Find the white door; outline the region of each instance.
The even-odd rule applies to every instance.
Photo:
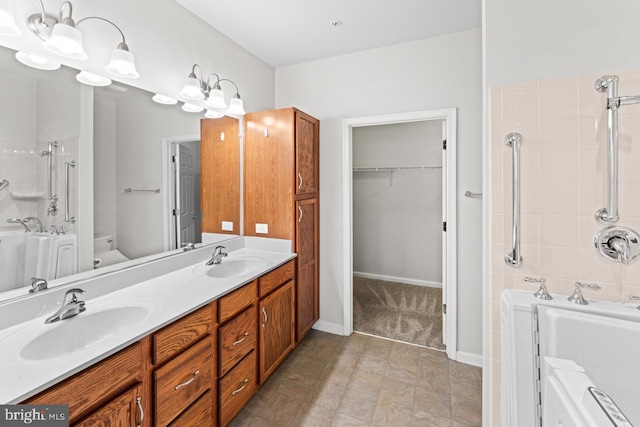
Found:
[[[446,148],[447,132],[446,133],[447,124],[446,120],[442,120],[442,139],[443,143],[442,160],[442,193],[443,197],[442,206],[442,218],[443,224],[442,231],[442,317],[442,337],[443,343],[446,347],[447,341],[447,287],[447,241],[446,232],[447,210],[447,205],[446,200],[447,194],[447,152]]]
[[[197,218],[196,211],[200,211],[196,207],[196,202],[195,198],[196,186],[197,167],[194,152],[186,146],[179,145],[177,150],[175,162],[176,166],[176,203],[177,209],[174,213],[176,220],[176,226],[177,234],[176,239],[178,248],[184,243],[196,243],[196,223]]]

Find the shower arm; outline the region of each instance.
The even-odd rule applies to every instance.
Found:
[[[608,207],[600,209],[596,213],[596,219],[601,222],[606,223],[616,223],[619,219],[619,214],[618,210],[619,204],[619,130],[618,109],[623,106],[636,104],[640,103],[640,96],[618,96],[618,84],[619,78],[614,75],[607,75],[596,80],[595,85],[596,90],[607,93],[607,121],[608,127],[607,132],[609,189],[608,200]]]

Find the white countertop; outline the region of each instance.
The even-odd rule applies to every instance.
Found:
[[[80,298],[86,302],[86,311],[77,316],[51,324],[45,324],[44,320],[56,311],[56,307],[36,311],[34,318],[0,330],[0,400],[2,404],[17,403],[63,380],[135,342],[179,318],[238,288],[295,257],[294,253],[281,251],[283,244],[275,250],[256,249],[265,245],[261,243],[232,250],[223,262],[245,257],[260,257],[267,261],[262,269],[245,275],[222,279],[210,277],[204,274],[203,264],[201,260],[186,267],[92,298],[91,282],[76,285],[86,291]],[[142,320],[117,328],[116,332],[73,353],[44,360],[28,360],[21,355],[24,346],[36,337],[53,328],[60,327],[66,322],[83,322],[82,318],[110,308],[140,305],[147,310]],[[6,307],[0,307],[0,318],[10,313]],[[113,273],[111,281],[117,281],[119,273]],[[211,249],[201,248],[201,252],[209,254]],[[57,297],[61,301],[64,290],[63,288]]]

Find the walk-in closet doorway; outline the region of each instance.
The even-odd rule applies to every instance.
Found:
[[[344,328],[346,334],[356,331],[439,349],[446,349],[450,358],[455,358],[456,328],[455,198],[456,190],[455,171],[456,109],[450,109],[348,119],[343,121],[343,149],[345,228]]]

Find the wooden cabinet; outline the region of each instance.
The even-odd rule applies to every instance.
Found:
[[[218,119],[202,119],[201,124],[201,197],[202,219],[202,232],[215,233],[240,234],[240,166],[239,123],[237,119],[226,116]],[[222,221],[233,222],[233,230],[222,230]]]
[[[244,406],[254,394],[258,385],[256,372],[257,364],[257,316],[256,307],[258,295],[258,281],[256,280],[217,300],[218,302],[218,311],[221,324],[219,330],[220,378],[219,382],[220,400],[219,409],[221,426],[226,426]]]
[[[297,340],[301,340],[319,318],[319,121],[312,117],[294,108],[249,113],[245,117],[244,163],[244,213],[245,235],[288,239],[293,241],[293,250],[298,253],[295,285],[297,322]],[[257,225],[268,228],[266,233],[257,232]]]
[[[106,404],[81,421],[72,425],[82,427],[140,426],[144,418],[144,414],[141,401],[141,386],[137,385],[129,389]]]
[[[261,317],[260,340],[260,383],[262,384],[273,372],[293,349],[295,345],[295,308],[294,285],[292,279],[271,294],[261,300],[259,306],[259,313]]]
[[[75,425],[82,419],[97,419],[100,414],[108,414],[109,419],[120,420],[124,419],[129,420],[140,416],[137,399],[140,398],[140,407],[145,411],[150,408],[150,403],[144,399],[143,391],[137,386],[143,381],[143,366],[142,343],[136,343],[97,364],[23,402],[27,404],[69,404],[69,414],[70,424]],[[80,425],[91,425],[84,422]]]

